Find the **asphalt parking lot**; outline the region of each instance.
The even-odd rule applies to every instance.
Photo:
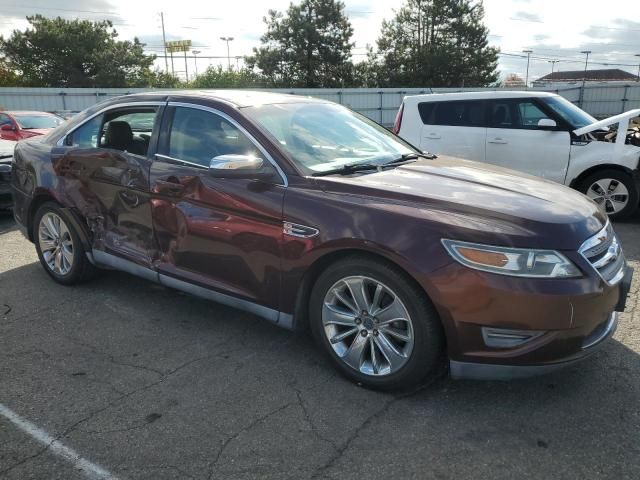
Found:
[[[419,391],[398,396],[367,391],[340,378],[307,337],[274,327],[251,315],[169,290],[121,273],[107,272],[87,285],[70,288],[54,284],[40,267],[33,246],[17,231],[10,217],[0,218],[0,410],[0,479],[72,479],[81,478],[156,479],[341,478],[392,479],[533,478],[550,479],[589,478],[640,479],[640,300],[640,216],[633,221],[616,225],[627,255],[637,272],[632,294],[615,337],[602,350],[580,364],[550,376],[511,382],[455,382],[444,378]],[[9,422],[7,412],[17,416]]]

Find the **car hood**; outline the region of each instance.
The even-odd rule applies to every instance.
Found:
[[[42,128],[40,129],[23,129],[22,132],[23,135],[34,136],[44,135],[52,131],[54,129],[49,128]]]
[[[506,245],[575,250],[587,238],[600,230],[606,222],[606,217],[593,202],[583,195],[565,186],[511,170],[480,163],[440,155],[437,159],[420,161],[384,171],[360,175],[318,177],[324,189],[362,195],[369,203],[378,202],[377,208],[388,208],[389,204],[403,204],[410,208],[419,208],[422,217],[442,224],[452,238]]]

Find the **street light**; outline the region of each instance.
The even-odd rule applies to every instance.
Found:
[[[221,40],[226,42],[227,44],[227,52],[228,66],[228,70],[231,71],[230,60],[230,51],[229,42],[234,40],[234,37],[220,37]]]
[[[197,55],[202,52],[198,50],[192,50],[193,56],[194,54],[194,60],[195,74],[196,78],[198,76],[197,61]]]
[[[552,76],[554,72],[554,68],[555,64],[560,62],[560,60],[550,60],[547,62],[551,63],[551,74]],[[551,80],[553,80],[552,78]]]
[[[525,86],[527,89],[529,88],[528,83],[529,69],[530,59],[530,55],[532,52],[533,51],[529,49],[527,50],[523,50],[522,52],[527,54],[527,64],[526,73]]]
[[[637,82],[640,82],[640,65],[639,63],[638,70]],[[636,54],[633,56],[640,57],[640,54]]]

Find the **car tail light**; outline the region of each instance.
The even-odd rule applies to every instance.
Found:
[[[392,127],[392,132],[395,134],[399,134],[399,133],[401,126],[403,114],[404,107],[404,103],[402,103],[396,115],[393,128]]]

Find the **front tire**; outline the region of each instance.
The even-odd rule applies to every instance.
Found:
[[[639,200],[639,196],[638,187],[631,176],[623,172],[616,170],[602,170],[594,173],[585,178],[580,184],[579,190],[590,198],[599,205],[602,210],[608,215],[611,220],[619,220],[627,218],[635,212],[638,206]]]
[[[95,268],[88,260],[80,238],[66,212],[61,209],[56,203],[46,201],[37,211],[34,218],[33,230],[34,240],[38,256],[43,267],[49,276],[57,282],[64,285],[72,285],[86,280],[94,274]]]
[[[309,311],[312,332],[315,339],[341,373],[353,381],[366,387],[384,390],[395,390],[416,387],[425,381],[436,377],[441,370],[444,336],[439,318],[424,292],[401,271],[392,265],[365,257],[352,256],[332,265],[321,274],[314,285],[310,299]]]

